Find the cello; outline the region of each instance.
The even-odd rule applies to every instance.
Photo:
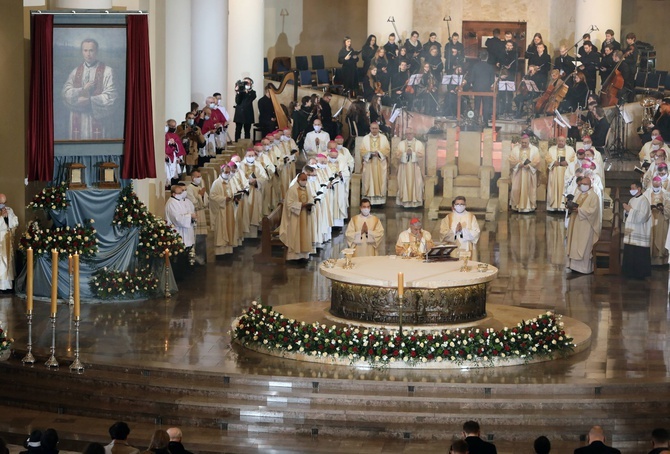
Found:
[[[624,88],[624,79],[622,73],[618,69],[627,57],[635,51],[634,46],[630,46],[628,50],[623,54],[610,74],[601,87],[600,96],[600,103],[602,107],[608,107],[616,105],[618,102],[618,94],[620,90]]]
[[[553,83],[536,103],[536,113],[541,113],[552,114],[559,106],[566,96],[569,90],[567,81],[574,76],[577,72],[570,74],[566,80],[558,79]]]

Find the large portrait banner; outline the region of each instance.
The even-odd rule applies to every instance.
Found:
[[[120,142],[124,140],[125,87],[126,81],[126,28],[122,26],[55,26],[53,32],[53,88],[54,140],[58,142],[97,141]]]

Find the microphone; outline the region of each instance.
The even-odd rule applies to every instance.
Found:
[[[451,16],[445,16],[443,19],[443,21],[450,22],[448,21],[452,21],[452,20]]]
[[[595,25],[591,25],[591,31],[599,31],[599,28]]]
[[[394,16],[389,16],[389,19],[388,17],[387,22],[389,22],[394,23],[395,21]]]

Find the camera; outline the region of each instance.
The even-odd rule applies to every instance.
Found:
[[[574,196],[575,195],[570,194],[566,195],[566,200],[565,205],[568,210],[572,211],[580,206],[578,204],[574,202]]]
[[[243,80],[237,80],[235,84],[235,90],[238,91],[245,91],[247,88],[247,82]]]

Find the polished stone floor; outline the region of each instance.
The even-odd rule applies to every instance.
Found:
[[[230,344],[230,322],[254,299],[276,306],[297,302],[329,300],[329,282],[318,274],[319,260],[337,256],[343,245],[343,235],[339,233],[320,255],[306,264],[268,265],[254,263],[253,256],[261,249],[258,240],[248,240],[232,257],[218,260],[178,277],[179,292],[169,300],[159,299],[141,302],[85,304],[82,308],[82,359],[91,363],[115,363],[248,374],[313,376],[334,378],[535,384],[542,383],[666,382],[670,376],[668,267],[655,268],[651,278],[645,281],[629,281],[621,277],[566,274],[563,266],[562,217],[548,214],[542,208],[535,214],[501,214],[496,222],[481,222],[483,231],[479,244],[480,261],[492,263],[499,268],[499,277],[490,285],[488,298],[491,303],[527,307],[541,312],[551,309],[586,323],[593,330],[592,347],[586,352],[552,362],[525,366],[451,371],[447,374],[428,370],[352,370],[338,366],[303,364],[245,351]],[[27,336],[23,300],[11,295],[0,295],[0,320],[16,342],[16,349],[24,350]],[[409,219],[416,216],[424,217],[424,227],[437,236],[440,221],[428,221],[421,210],[401,211],[388,206],[377,213],[385,222],[387,251],[391,251],[400,230],[407,228]],[[56,355],[63,365],[70,364],[72,356],[73,333],[67,304],[59,307]],[[35,302],[34,347],[38,354],[46,356],[51,339],[47,324],[48,303]],[[387,452],[411,452],[411,449],[393,450]]]

